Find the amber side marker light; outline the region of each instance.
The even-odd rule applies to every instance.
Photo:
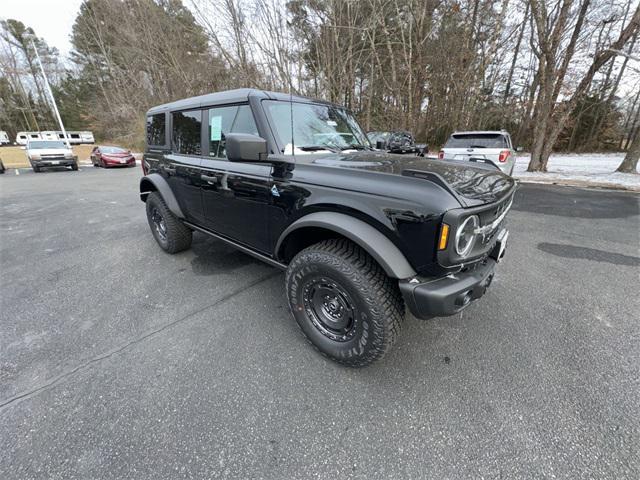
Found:
[[[441,228],[439,241],[438,246],[438,250],[442,250],[446,249],[447,243],[448,242],[449,230],[450,228],[448,224],[443,223]]]

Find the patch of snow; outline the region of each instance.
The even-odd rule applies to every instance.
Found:
[[[624,188],[640,191],[640,175],[636,174],[614,172],[624,158],[624,153],[613,153],[611,154],[553,154],[550,158],[547,167],[548,173],[528,172],[526,170],[530,159],[529,155],[517,156],[513,176],[523,182],[546,183],[564,183],[569,184]]]

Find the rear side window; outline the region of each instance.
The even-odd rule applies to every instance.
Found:
[[[226,158],[225,143],[225,135],[229,133],[245,133],[258,135],[258,131],[249,105],[241,105],[239,106],[230,106],[213,108],[208,110],[208,120],[209,156],[218,158]]]
[[[192,155],[201,155],[201,122],[202,114],[201,110],[193,110],[191,111],[176,112],[172,114],[172,150],[177,153]]]
[[[501,134],[456,134],[451,136],[443,148],[504,148],[508,146],[505,136]]]
[[[147,117],[147,123],[146,127],[147,137],[147,145],[165,145],[165,113],[153,115]],[[79,138],[79,134],[72,134],[71,138]]]

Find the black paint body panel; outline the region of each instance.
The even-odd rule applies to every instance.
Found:
[[[293,222],[313,212],[336,212],[348,215],[369,224],[384,235],[399,249],[416,272],[425,276],[437,276],[452,270],[450,266],[441,265],[438,261],[436,243],[443,217],[447,211],[503,202],[516,190],[513,179],[493,169],[486,169],[425,158],[371,151],[285,156],[279,154],[282,150],[269,126],[268,116],[260,103],[263,99],[290,100],[286,95],[246,89],[199,97],[152,108],[148,114],[166,114],[166,145],[147,147],[143,160],[148,174],[156,173],[162,176],[170,187],[187,221],[243,245],[275,260],[282,261],[281,253],[275,250],[282,234]],[[207,156],[207,146],[200,157],[174,154],[170,145],[171,112],[177,109],[189,109],[225,105],[225,102],[250,105],[261,137],[267,140],[270,162],[262,163],[233,162]],[[322,103],[294,96],[293,101]]]

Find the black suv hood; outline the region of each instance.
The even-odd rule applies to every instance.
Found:
[[[438,177],[444,180],[445,184],[469,206],[499,201],[515,187],[515,180],[492,166],[481,164],[476,165],[470,162],[442,160],[423,157],[410,157],[379,152],[367,151],[360,151],[352,153],[333,154],[314,158],[311,163],[321,165],[353,169],[361,169],[383,173],[416,177],[438,182]]]

